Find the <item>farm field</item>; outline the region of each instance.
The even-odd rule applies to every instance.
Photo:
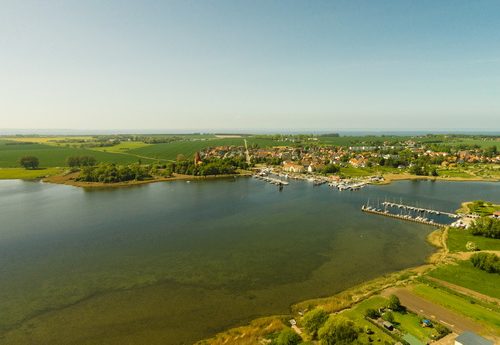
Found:
[[[130,150],[128,153],[137,155],[150,157],[154,159],[159,159],[176,160],[177,155],[181,154],[188,158],[192,157],[194,153],[208,147],[215,146],[243,146],[244,144],[243,138],[227,138],[223,139],[211,139],[203,140],[181,141],[177,141],[169,143],[157,144]],[[280,142],[270,139],[265,139],[246,137],[248,145],[252,145],[256,144],[263,148],[265,147],[276,146],[280,145]]]
[[[448,232],[448,236],[447,243],[450,252],[457,252],[466,251],[466,243],[470,241],[474,242],[481,250],[500,250],[500,241],[496,239],[493,239],[480,236],[474,236],[465,230],[450,228]]]
[[[413,287],[412,290],[417,295],[422,297],[429,301],[442,306],[457,313],[477,321],[490,329],[500,329],[500,314],[495,310],[493,304],[490,309],[475,303],[471,303],[471,299],[452,294],[441,289],[431,286],[423,284],[418,284]]]
[[[146,147],[153,145],[154,144],[147,144],[143,142],[133,141],[129,141],[131,142],[123,141],[125,142],[120,142],[119,144],[112,146],[91,148],[91,150],[100,151],[100,152],[121,153],[126,153],[131,150]]]
[[[486,295],[500,299],[500,274],[488,273],[473,266],[468,259],[464,261],[459,261],[456,265],[452,264],[441,266],[436,269],[429,272],[429,276],[443,280],[478,292]]]
[[[57,146],[42,144],[11,144],[4,141],[0,141],[0,167],[5,168],[19,167],[19,159],[24,156],[32,155],[37,157],[40,162],[40,167],[61,167],[66,166],[66,159],[70,156],[79,156],[86,155],[95,157],[98,162],[108,162],[120,164],[128,164],[137,162],[139,158],[133,155],[101,152],[100,151],[81,148],[57,147]]]

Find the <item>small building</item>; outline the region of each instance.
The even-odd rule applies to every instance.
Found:
[[[493,342],[470,331],[467,331],[460,334],[460,335],[455,338],[455,345],[493,345]]]
[[[500,211],[495,211],[492,216],[492,218],[499,219],[500,219]]]
[[[425,327],[432,327],[432,323],[431,321],[427,319],[423,319],[422,322],[422,326]]]
[[[383,324],[384,327],[389,330],[392,331],[394,328],[393,324],[387,321],[384,321]]]

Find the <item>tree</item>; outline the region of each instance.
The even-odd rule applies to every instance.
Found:
[[[365,316],[370,318],[373,319],[377,319],[380,315],[380,314],[377,310],[370,308],[365,311]]]
[[[301,338],[298,334],[291,329],[287,327],[282,330],[278,336],[275,343],[277,345],[296,345],[300,343],[302,339]]]
[[[331,316],[325,323],[321,328],[318,333],[318,337],[323,343],[327,345],[340,344],[349,344],[355,341],[358,336],[358,332],[356,328],[354,323],[346,318],[341,316]]]
[[[23,156],[19,161],[20,165],[24,167],[26,169],[36,169],[39,165],[39,160],[37,157],[31,156]]]
[[[389,298],[388,308],[392,310],[397,311],[401,309],[401,304],[399,298],[395,295],[391,295]]]
[[[382,317],[384,320],[392,323],[394,322],[394,316],[392,312],[385,312]]]
[[[317,308],[313,310],[308,312],[304,316],[302,320],[304,327],[308,334],[313,338],[314,338],[318,335],[318,331],[328,318],[328,313],[321,308]]]

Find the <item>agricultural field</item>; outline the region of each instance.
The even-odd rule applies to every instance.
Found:
[[[133,155],[102,152],[83,148],[60,147],[46,144],[26,143],[16,143],[4,141],[0,141],[0,167],[5,168],[10,168],[19,167],[19,159],[24,156],[36,156],[40,162],[40,167],[61,167],[66,166],[66,158],[72,156],[80,156],[85,155],[95,157],[98,162],[108,162],[120,164],[128,164],[137,162],[139,157]],[[140,157],[143,162],[148,160]]]
[[[480,250],[500,250],[500,240],[488,238],[480,236],[475,236],[471,234],[466,230],[451,228],[448,231],[447,245],[451,253],[452,252],[457,252],[466,251],[466,243],[470,241],[476,244]]]
[[[170,142],[172,143],[156,144],[131,150],[127,153],[159,159],[176,160],[177,155],[181,154],[190,159],[196,152],[212,146],[243,146],[244,144],[243,138],[225,138],[223,139],[210,139],[202,140],[180,141]],[[264,139],[248,137],[246,138],[248,145],[257,145],[262,148],[267,147],[276,146],[283,142],[281,142],[270,139]]]
[[[142,142],[134,141],[123,141],[116,145],[112,146],[91,148],[91,150],[114,153],[127,153],[127,152],[132,150],[150,146],[154,144],[147,144]]]
[[[428,275],[435,278],[473,290],[486,295],[500,299],[500,274],[490,273],[487,272],[474,267],[468,259],[464,261],[460,261],[456,264],[443,265],[434,270],[430,271]]]
[[[64,145],[60,142],[67,141],[93,141],[95,138],[91,136],[35,136],[31,137],[27,136],[13,136],[11,137],[5,137],[5,139],[12,141],[21,142],[25,142],[38,143],[52,145]]]
[[[442,306],[457,313],[477,321],[478,322],[491,329],[500,329],[500,314],[495,306],[492,305],[488,308],[483,305],[476,303],[470,298],[453,294],[442,289],[424,284],[417,284],[412,289],[413,292],[429,301]]]

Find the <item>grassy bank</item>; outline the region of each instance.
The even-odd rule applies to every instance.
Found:
[[[61,174],[65,170],[62,168],[48,168],[32,169],[28,170],[23,168],[0,168],[0,179],[18,179],[31,180],[44,178],[50,176]]]

